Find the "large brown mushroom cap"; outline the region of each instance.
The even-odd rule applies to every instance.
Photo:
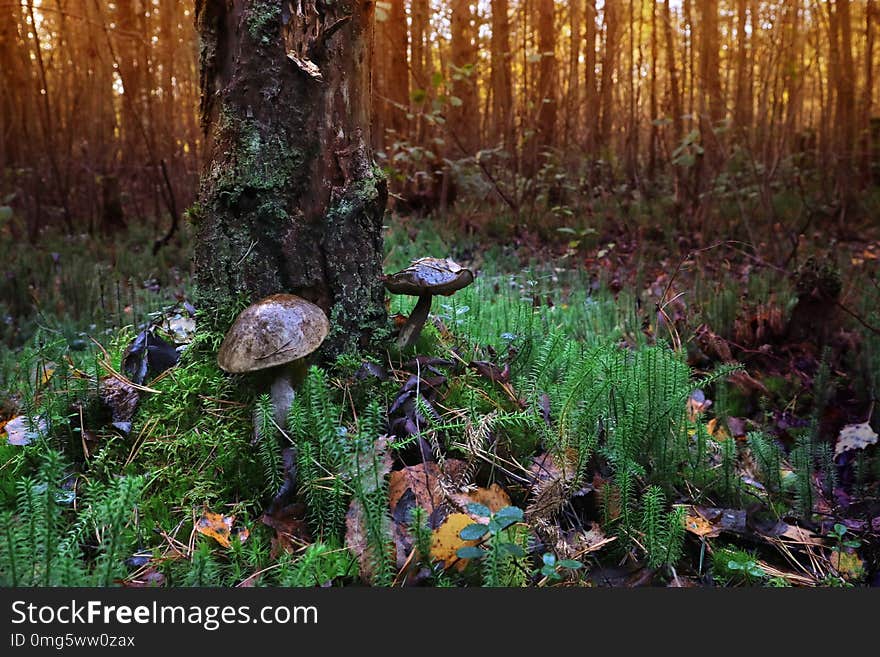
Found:
[[[239,315],[226,335],[218,353],[218,364],[225,371],[232,373],[244,373],[281,365],[306,356],[318,348],[329,333],[329,321],[320,307],[298,296],[287,294],[277,294],[266,298],[248,307]]]
[[[386,288],[392,294],[403,294],[417,296],[428,295],[443,295],[448,296],[472,283],[475,278],[471,270],[462,267],[450,259],[442,259],[427,257],[413,261],[411,265],[402,271],[382,277]]]

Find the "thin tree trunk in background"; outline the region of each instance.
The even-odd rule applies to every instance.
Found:
[[[611,145],[614,112],[613,103],[613,89],[615,82],[619,49],[620,27],[618,12],[619,7],[617,3],[606,3],[604,10],[605,38],[600,89],[601,109],[601,119],[598,140],[600,147],[607,148]]]
[[[752,86],[751,72],[749,68],[750,59],[749,54],[749,42],[747,30],[748,12],[748,0],[736,0],[736,64],[734,110],[734,130],[747,146],[751,144],[749,133],[752,122],[752,98],[751,94]]]
[[[651,71],[650,83],[649,114],[650,126],[649,131],[648,176],[649,180],[653,182],[656,176],[657,164],[658,122],[659,118],[657,94],[657,77],[659,66],[658,58],[657,13],[656,3],[651,2],[650,7],[650,28],[651,32],[650,43]]]
[[[200,40],[201,112],[207,143],[195,229],[194,265],[198,304],[217,329],[224,329],[240,293],[253,300],[282,291],[301,295],[323,307],[333,328],[323,350],[329,356],[361,348],[386,321],[382,280],[382,222],[386,198],[385,183],[372,161],[370,146],[370,67],[372,51],[373,4],[362,0],[338,0],[332,4],[302,0],[302,14],[282,9],[281,3],[246,0],[231,5],[224,0],[197,0],[195,16]]]
[[[511,65],[512,61],[510,38],[509,5],[507,0],[492,0],[491,6],[492,16],[492,32],[490,46],[490,59],[491,69],[490,80],[492,100],[491,128],[492,145],[500,144],[508,153],[512,153],[515,143],[513,115],[514,107]]]
[[[477,54],[474,36],[473,17],[469,0],[452,0],[450,59],[451,68],[445,73],[452,82],[453,95],[459,99],[460,103],[450,103],[448,110],[448,126],[452,134],[454,143],[447,145],[451,148],[450,157],[455,158],[474,155],[479,146],[479,106],[477,94],[475,67],[477,63]]]
[[[411,46],[410,69],[412,77],[412,85],[414,90],[420,90],[419,97],[415,103],[419,111],[416,116],[416,122],[415,139],[417,144],[424,144],[426,136],[426,122],[421,115],[427,108],[426,102],[431,99],[431,52],[429,16],[430,11],[429,0],[411,0],[411,33],[410,42]]]
[[[842,204],[840,218],[844,220],[846,213],[855,201],[853,179],[853,151],[856,131],[855,122],[855,74],[852,50],[852,30],[849,0],[835,0],[834,7],[835,24],[839,33],[839,67],[835,76],[837,83],[837,119],[836,124],[838,129],[837,150],[837,184]]]
[[[679,76],[675,56],[675,43],[673,34],[672,15],[670,4],[670,0],[665,0],[663,7],[663,22],[667,69],[669,80],[669,104],[671,119],[672,142],[670,152],[674,151],[683,142],[683,118],[682,99],[679,88]],[[681,167],[672,162],[674,193],[677,204],[681,203],[683,191]]]
[[[0,169],[14,169],[21,160],[21,147],[23,143],[19,136],[25,129],[26,106],[25,94],[29,86],[25,79],[25,72],[29,70],[24,66],[26,55],[18,33],[20,15],[18,5],[11,4],[0,7],[0,62],[4,62],[0,69],[0,86],[4,90],[0,97]]]
[[[395,139],[400,140],[408,137],[409,122],[407,116],[409,109],[409,95],[408,38],[406,11],[404,0],[390,0],[391,8],[389,19],[388,32],[389,40],[384,45],[389,51],[389,68],[387,72],[387,103],[384,108],[385,113],[389,115],[389,128],[395,131]]]
[[[383,151],[388,141],[386,133],[389,115],[386,105],[389,71],[391,64],[390,31],[389,18],[386,11],[382,16],[375,19],[374,31],[376,44],[382,44],[382,47],[377,47],[374,54],[372,71],[371,104],[372,127],[371,140],[373,149],[377,151]]]
[[[536,158],[533,164],[539,169],[543,154],[555,144],[557,113],[557,96],[558,74],[556,55],[556,37],[554,21],[554,0],[538,0],[537,9],[538,46],[541,57],[540,61],[535,102],[538,108],[536,150]]]
[[[598,18],[595,0],[586,0],[585,8],[584,51],[585,64],[584,68],[585,142],[587,151],[591,156],[595,156],[596,144],[596,136],[598,132],[600,115],[600,107],[596,73],[597,59],[597,22]]]
[[[874,23],[876,15],[876,7],[875,0],[866,0],[865,15],[865,40],[864,73],[865,84],[862,97],[861,118],[861,125],[862,135],[860,140],[862,145],[862,177],[866,184],[872,180],[871,152],[873,147],[872,138],[872,123],[874,75],[874,52],[875,38]]]
[[[569,0],[569,26],[571,33],[568,67],[568,80],[565,113],[564,130],[562,137],[565,144],[573,143],[572,138],[580,122],[579,118],[581,102],[580,83],[580,56],[582,16],[583,12],[582,0]]]
[[[718,0],[702,0],[701,4],[699,33],[700,37],[700,58],[700,103],[699,112],[709,120],[712,127],[725,117],[725,109],[722,94],[719,69],[720,65],[719,55],[720,41],[720,35],[718,23]]]

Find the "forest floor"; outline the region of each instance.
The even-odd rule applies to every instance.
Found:
[[[855,586],[880,584],[880,474],[874,406],[880,385],[880,230],[861,226],[854,238],[830,240],[826,231],[793,232],[775,224],[763,230],[761,240],[711,239],[697,231],[610,218],[540,229],[497,227],[480,209],[463,207],[452,221],[400,218],[388,229],[386,271],[398,271],[420,256],[449,257],[477,272],[476,283],[453,296],[435,298],[431,321],[413,349],[347,355],[308,372],[284,428],[274,424],[256,379],[223,374],[215,363],[221,336],[195,330],[199,312],[190,305],[186,242],[150,257],[151,239],[134,231],[112,243],[54,237],[27,254],[12,252],[3,291],[0,360],[0,508],[4,514],[0,580],[22,584],[259,585],[717,586]],[[391,317],[408,315],[414,302],[394,295],[388,299]]]

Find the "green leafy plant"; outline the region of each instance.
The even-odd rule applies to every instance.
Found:
[[[457,550],[457,557],[464,559],[481,560],[482,566],[481,570],[484,586],[489,587],[510,586],[522,578],[522,561],[527,555],[521,544],[523,539],[516,534],[515,525],[523,520],[524,514],[522,509],[511,506],[505,507],[494,513],[484,505],[470,502],[468,509],[472,514],[489,519],[486,524],[474,523],[463,528],[459,535],[463,540],[480,541],[479,545],[462,547]]]
[[[559,582],[565,578],[564,572],[568,571],[572,573],[583,568],[583,564],[579,561],[571,559],[557,559],[556,555],[550,552],[542,554],[542,567],[535,572],[541,575],[547,583]]]
[[[734,584],[744,584],[751,585],[769,578],[767,574],[759,565],[757,559],[754,555],[744,551],[727,548],[719,548],[713,554],[713,573],[717,580]]]

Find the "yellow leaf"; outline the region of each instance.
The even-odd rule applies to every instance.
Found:
[[[848,580],[860,580],[865,576],[864,563],[855,553],[836,551],[831,554],[831,563],[833,567],[839,575]]]
[[[461,547],[477,545],[478,541],[462,539],[459,535],[462,529],[474,523],[473,519],[465,513],[454,513],[449,515],[445,521],[433,533],[431,548],[431,556],[434,560],[443,562],[446,569],[454,565],[460,571],[466,567],[469,560],[459,558],[456,553]]]

